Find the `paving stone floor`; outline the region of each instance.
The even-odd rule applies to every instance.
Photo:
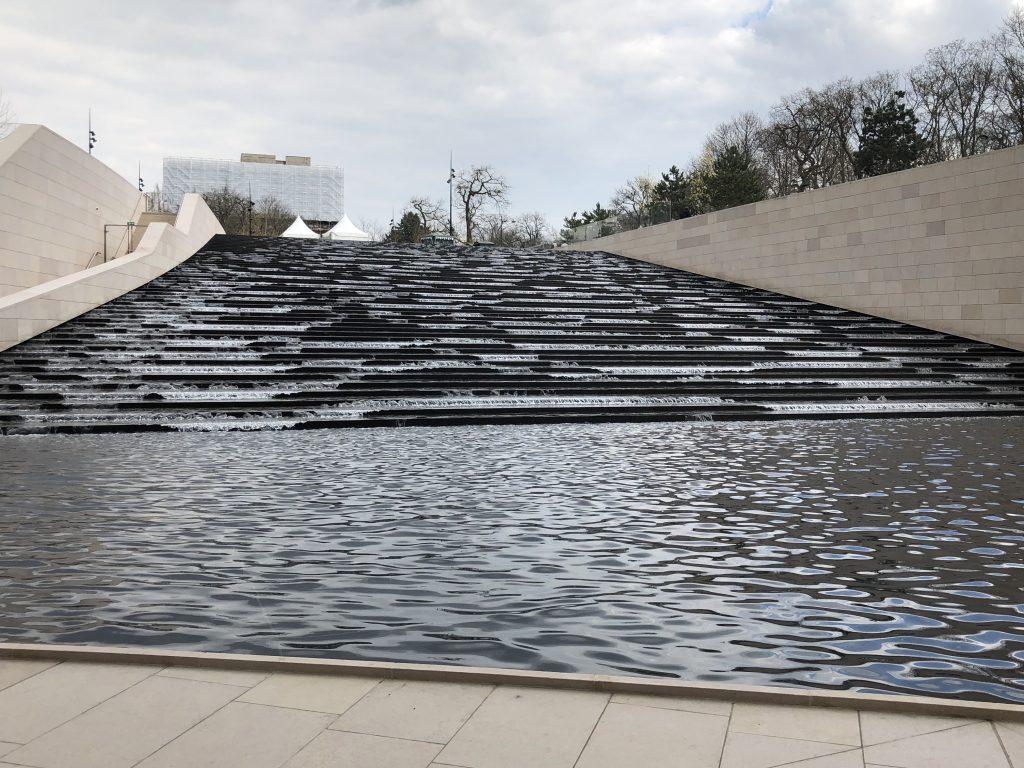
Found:
[[[266,673],[139,665],[0,659],[0,768],[195,768],[200,767],[283,768],[609,768],[674,766],[700,768],[1024,768],[1024,724],[889,713],[509,686],[392,680],[293,673]]]

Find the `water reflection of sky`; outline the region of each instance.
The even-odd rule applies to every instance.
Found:
[[[1021,463],[1024,418],[879,420],[875,421],[588,425],[0,438],[0,637],[10,640],[122,644],[675,676],[691,679],[888,690],[1024,701],[1019,677],[1024,657],[1024,486]]]

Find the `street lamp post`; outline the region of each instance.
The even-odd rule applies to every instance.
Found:
[[[455,173],[453,165],[453,155],[450,149],[449,172],[449,176],[447,182],[449,189],[449,236],[454,238],[453,217],[453,182],[455,178]]]

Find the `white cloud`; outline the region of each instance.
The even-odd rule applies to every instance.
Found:
[[[349,214],[384,221],[412,195],[444,196],[448,147],[455,149],[456,164],[490,163],[509,177],[515,209],[544,211],[555,224],[565,213],[605,200],[625,177],[687,162],[713,125],[743,110],[765,111],[776,98],[801,87],[916,64],[928,48],[958,37],[977,38],[994,31],[1012,4],[1006,0],[899,0],[756,0],[623,3],[463,0],[253,2],[217,3],[182,0],[173,4],[30,2],[7,0],[0,7],[0,84],[21,120],[44,123],[73,140],[84,140],[86,110],[92,106],[100,158],[131,179],[140,160],[150,188],[159,178],[160,158],[172,154],[233,158],[243,151],[312,155],[316,163],[345,166]]]

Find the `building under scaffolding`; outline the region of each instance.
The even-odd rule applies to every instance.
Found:
[[[309,157],[288,155],[282,161],[271,155],[242,153],[239,161],[177,157],[168,157],[163,159],[163,202],[172,211],[177,210],[183,195],[190,192],[202,193],[220,191],[226,188],[242,196],[251,198],[254,202],[272,196],[295,214],[299,215],[317,232],[324,232],[341,219],[344,212],[344,171],[341,167],[313,166]]]

